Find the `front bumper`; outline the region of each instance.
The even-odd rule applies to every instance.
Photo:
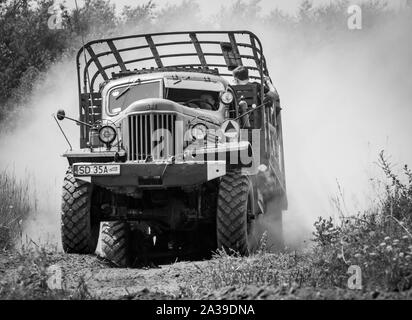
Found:
[[[222,176],[226,175],[226,161],[206,161],[202,162],[190,161],[172,163],[164,161],[165,162],[151,162],[147,163],[135,162],[128,162],[122,163],[116,162],[104,163],[86,162],[73,164],[73,171],[75,178],[105,187],[150,187],[154,188],[165,187],[190,186],[204,183]],[[85,165],[115,165],[120,166],[120,171],[118,175],[82,175],[78,174],[80,166]]]

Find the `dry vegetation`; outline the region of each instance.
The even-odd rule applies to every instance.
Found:
[[[83,278],[79,278],[76,290],[68,290],[63,282],[61,288],[57,289],[52,288],[48,283],[52,276],[51,269],[48,268],[52,265],[52,258],[55,252],[49,251],[43,248],[20,248],[20,251],[6,252],[0,253],[0,300],[47,300],[66,299],[81,300],[94,298],[90,294]],[[6,274],[6,269],[13,270],[12,274]]]
[[[31,189],[29,178],[22,181],[19,181],[11,171],[0,172],[0,250],[10,249],[14,242],[21,234],[24,221],[35,206],[35,201]]]
[[[195,298],[207,297],[213,292],[229,288],[228,295],[245,286],[270,287],[281,295],[303,288],[321,289],[338,288],[343,290],[338,298],[342,298],[347,290],[349,265],[358,265],[362,271],[362,290],[360,294],[367,292],[399,292],[402,297],[412,298],[412,173],[408,167],[404,166],[404,174],[401,178],[394,174],[389,163],[382,152],[378,161],[388,180],[385,186],[385,194],[379,208],[355,215],[341,217],[338,221],[321,217],[314,223],[313,244],[305,253],[287,252],[272,254],[266,253],[262,250],[251,257],[245,258],[219,251],[207,267],[198,270],[198,274],[190,279],[182,290],[184,296]],[[266,240],[262,239],[263,248]]]

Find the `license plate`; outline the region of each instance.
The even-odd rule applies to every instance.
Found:
[[[74,175],[77,176],[105,176],[116,175],[120,175],[120,165],[74,165]]]

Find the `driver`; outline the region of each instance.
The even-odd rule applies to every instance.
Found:
[[[207,93],[206,94],[202,94],[200,97],[200,99],[205,101],[206,102],[201,101],[200,103],[201,109],[208,110],[213,110],[212,107],[212,106],[214,107],[216,102],[212,95]]]
[[[251,82],[249,78],[249,72],[247,68],[243,66],[239,66],[233,70],[234,83],[237,85],[244,85],[253,84],[254,82]],[[264,77],[264,87],[265,99],[266,97],[273,101],[277,101],[279,98],[279,96],[276,90],[271,82],[269,77],[265,76]],[[254,84],[259,85],[259,83],[255,82],[256,83]]]

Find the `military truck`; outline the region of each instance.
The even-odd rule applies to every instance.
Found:
[[[57,112],[57,120],[69,119],[75,121],[80,129],[79,149],[73,149],[65,134],[71,148],[62,155],[68,159],[68,167],[63,185],[61,220],[62,245],[65,252],[83,254],[95,252],[99,237],[103,256],[112,263],[120,267],[130,266],[146,257],[183,256],[200,253],[206,255],[218,249],[248,255],[258,244],[263,230],[275,228],[279,240],[282,232],[282,212],[287,209],[287,204],[282,136],[281,110],[278,99],[265,99],[264,79],[270,79],[260,40],[250,31],[199,31],[195,32],[171,32],[136,35],[90,41],[76,54],[79,100],[79,119],[68,117],[62,109]],[[249,70],[250,82],[243,85],[234,85],[231,71],[238,66],[244,66]],[[260,220],[272,223],[256,227]],[[247,107],[246,111],[238,107],[242,104]]]

